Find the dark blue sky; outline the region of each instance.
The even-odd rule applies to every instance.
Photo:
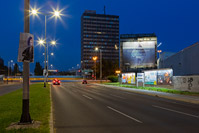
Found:
[[[45,12],[52,11],[52,7],[56,8],[58,4],[60,8],[65,8],[64,13],[68,15],[67,17],[62,17],[62,22],[58,20],[55,24],[54,19],[48,20],[47,25],[47,36],[48,40],[56,38],[59,44],[55,47],[50,47],[49,51],[54,52],[55,56],[50,58],[50,64],[53,64],[54,69],[63,70],[67,70],[80,64],[80,48],[81,44],[80,37],[80,20],[82,13],[86,10],[96,10],[98,14],[103,14],[104,5],[106,5],[106,14],[119,15],[120,19],[120,34],[143,33],[155,33],[158,37],[158,43],[162,41],[161,51],[176,52],[198,41],[199,41],[199,12],[198,8],[199,2],[198,0],[58,0],[60,1],[52,0],[30,0],[32,8],[33,6],[41,7],[41,11]],[[13,0],[5,1],[1,1],[0,8],[1,15],[0,24],[1,33],[0,34],[1,42],[0,55],[4,60],[6,66],[9,60],[13,59],[16,64],[17,58],[19,42],[19,34],[24,30],[23,26],[24,22],[23,17],[24,0]],[[39,37],[44,36],[44,18],[41,14],[39,18],[35,18],[31,17],[30,22],[30,32],[35,35],[35,40]],[[35,62],[38,61],[43,64],[44,57],[42,55],[44,49],[39,46],[35,46]],[[34,70],[35,64],[31,62],[31,73]],[[22,62],[18,64],[22,66]]]

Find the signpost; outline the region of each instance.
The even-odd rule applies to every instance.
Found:
[[[137,86],[138,88],[140,81],[143,85],[144,88],[144,73],[137,73]]]

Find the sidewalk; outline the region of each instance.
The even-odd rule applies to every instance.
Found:
[[[110,85],[98,84],[96,83],[95,85],[107,87],[115,89],[123,90],[137,93],[142,94],[153,96],[164,98],[170,99],[172,100],[176,100],[190,103],[199,104],[199,96],[195,96],[183,95],[177,94],[167,93],[154,91],[146,90],[137,89],[122,87],[114,86]]]
[[[8,84],[6,83],[1,83],[0,86],[6,86],[13,85],[18,84],[16,85],[20,84],[24,84],[21,82],[8,82]]]

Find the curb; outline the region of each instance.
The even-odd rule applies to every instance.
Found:
[[[188,98],[182,97],[183,95],[172,94],[174,95],[172,96],[168,96],[164,94],[169,94],[171,93],[166,93],[153,91],[149,91],[151,92],[150,94],[148,90],[137,90],[136,88],[136,90],[132,88],[128,88],[115,86],[109,85],[95,84],[95,85],[107,87],[109,88],[122,90],[136,93],[141,94],[152,96],[154,96],[168,99],[173,100],[185,102],[195,104],[199,104],[199,97],[196,99],[194,100],[190,98],[192,97]],[[153,95],[152,92],[155,92]]]
[[[54,133],[53,120],[53,108],[52,105],[53,107],[52,102],[51,87],[51,84],[50,87],[50,96],[51,104],[50,117],[49,121],[50,133]]]

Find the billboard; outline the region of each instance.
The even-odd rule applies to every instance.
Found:
[[[122,83],[135,84],[135,73],[123,73],[122,76]]]
[[[156,85],[157,85],[157,71],[146,71],[144,72],[145,78],[145,84]]]
[[[158,71],[157,77],[158,79],[158,84],[164,84],[165,85],[172,84],[172,82],[173,70],[171,69],[169,70],[164,70]]]
[[[142,68],[151,67],[155,67],[156,53],[155,54],[156,46],[156,41],[145,41],[143,42],[123,42],[123,63],[125,66],[129,66],[131,68]]]
[[[145,77],[145,84],[158,85],[156,84],[161,85],[168,85],[172,84],[173,70],[171,69],[161,69],[163,70],[159,69],[160,70],[156,69],[158,70],[146,71],[144,71]]]

